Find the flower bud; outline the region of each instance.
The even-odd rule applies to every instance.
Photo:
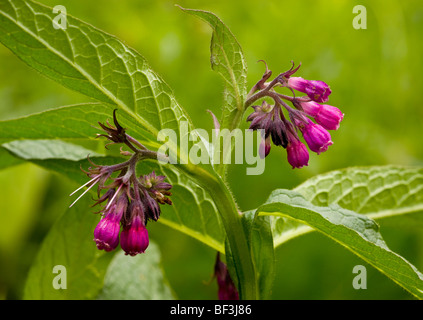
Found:
[[[117,247],[119,243],[120,221],[121,217],[113,212],[114,208],[113,206],[110,211],[103,217],[97,225],[94,231],[94,240],[98,249],[100,250],[104,250],[108,252],[113,250]]]
[[[328,130],[337,130],[339,127],[344,115],[339,109],[333,106],[329,105],[322,105],[312,101],[310,102],[301,102],[301,106],[304,112],[313,117],[316,121],[319,124],[323,127]]]
[[[161,211],[159,205],[156,200],[153,199],[145,189],[144,191],[144,196],[142,201],[145,209],[145,214],[147,219],[151,219],[155,221],[159,219]]]
[[[288,86],[293,89],[307,94],[308,97],[314,101],[322,103],[327,102],[328,98],[331,93],[331,89],[326,83],[322,81],[312,80],[306,80],[300,77],[290,77],[288,80]]]
[[[270,129],[270,132],[273,143],[276,146],[281,146],[285,149],[288,143],[286,132],[286,127],[284,123],[280,118],[276,118],[273,122]]]
[[[121,246],[127,255],[135,256],[135,255],[140,253],[144,253],[148,246],[149,242],[148,232],[144,224],[144,223],[139,215],[135,215],[129,225],[124,227],[121,233]]]
[[[302,142],[297,139],[293,139],[293,140],[289,142],[287,148],[286,147],[287,153],[287,157],[288,161],[292,166],[293,170],[295,168],[301,168],[304,166],[308,166],[309,156],[309,154],[306,146]]]
[[[300,127],[300,129],[307,144],[311,151],[315,152],[318,154],[327,151],[328,147],[333,144],[329,132],[320,125],[316,124],[311,121],[307,125]]]
[[[270,136],[265,139],[262,139],[262,140],[259,147],[259,155],[261,159],[264,159],[270,153],[271,147]]]

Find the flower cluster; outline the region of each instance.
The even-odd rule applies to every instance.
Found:
[[[156,175],[154,171],[149,174],[137,177],[135,168],[138,161],[146,157],[152,157],[153,153],[138,143],[143,149],[139,149],[132,144],[136,140],[126,134],[124,129],[118,124],[114,113],[115,127],[100,124],[107,135],[98,135],[106,137],[114,143],[125,143],[136,153],[121,151],[125,155],[132,155],[129,160],[119,164],[108,166],[97,165],[88,159],[93,166],[84,171],[91,179],[85,184],[76,190],[72,194],[84,187],[89,187],[71,206],[84,194],[97,184],[98,199],[94,205],[105,204],[100,211],[102,217],[94,231],[94,240],[98,249],[108,251],[114,250],[119,244],[126,254],[133,256],[144,252],[149,244],[149,238],[146,226],[149,220],[158,221],[161,212],[160,204],[173,204],[169,198],[172,185],[164,181],[166,177],[161,175]]]
[[[251,89],[245,106],[252,106],[254,112],[249,115],[247,119],[250,123],[250,130],[263,130],[264,134],[263,141],[260,147],[260,154],[263,158],[267,156],[271,149],[271,141],[276,146],[281,146],[286,149],[288,161],[293,168],[300,168],[308,165],[309,157],[308,149],[298,136],[300,131],[309,149],[318,154],[327,150],[329,146],[333,144],[329,130],[337,130],[344,115],[338,108],[325,104],[328,100],[331,93],[330,87],[324,81],[306,80],[300,77],[291,76],[298,71],[299,67],[291,69],[279,75],[272,82],[266,82],[270,77],[272,73],[267,67],[262,79]],[[284,87],[290,89],[294,96],[279,94],[274,87]],[[271,98],[275,104],[270,104],[265,100],[259,105],[251,105],[256,101],[266,97]],[[300,97],[295,96],[295,90],[307,95]],[[289,114],[286,118],[283,109]],[[290,101],[292,107],[285,102]],[[314,123],[310,118],[314,119]]]
[[[103,196],[99,198],[96,204],[106,202],[105,207],[101,210],[102,218],[95,229],[94,234],[94,239],[98,249],[108,251],[115,249],[119,243],[119,232],[120,234],[120,244],[125,253],[133,256],[139,253],[143,253],[148,246],[149,242],[148,232],[146,228],[148,220],[158,221],[161,212],[159,204],[167,203],[171,205],[171,200],[167,197],[172,186],[168,183],[164,182],[165,177],[156,175],[154,171],[152,173],[142,176],[139,179],[132,177],[128,180],[126,174],[121,177],[111,179],[114,180],[109,186],[99,185],[100,189],[106,188],[108,189]],[[120,231],[122,224],[122,231]]]

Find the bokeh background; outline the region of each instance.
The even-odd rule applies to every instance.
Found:
[[[211,31],[208,25],[178,9],[175,5],[213,11],[228,25],[242,46],[248,63],[248,82],[251,87],[262,75],[265,67],[257,60],[264,59],[274,74],[289,70],[291,60],[303,63],[298,75],[306,78],[326,81],[332,88],[330,104],[337,106],[346,114],[341,128],[332,134],[334,145],[324,154],[311,156],[309,167],[294,170],[287,164],[285,150],[274,148],[266,160],[266,170],[261,176],[246,176],[244,165],[230,166],[229,182],[241,210],[252,209],[263,203],[273,189],[294,187],[308,178],[331,170],[352,166],[396,164],[401,165],[423,165],[422,130],[423,109],[421,103],[422,86],[423,20],[423,1],[369,0],[356,1],[344,0],[258,1],[254,0],[214,1],[182,0],[147,0],[69,1],[41,0],[46,6],[65,5],[69,13],[116,36],[141,53],[173,89],[180,103],[189,113],[196,127],[209,129],[213,126],[207,108],[219,115],[223,89],[221,78],[210,69],[209,54]],[[69,204],[68,193],[76,187],[66,179],[31,164],[21,163],[0,171],[0,297],[4,299],[19,299],[28,269],[40,243],[51,225]],[[345,249],[319,234],[314,233],[292,240],[276,250],[277,273],[272,295],[273,299],[410,299],[409,294]],[[150,225],[152,239],[160,245],[163,257],[163,268],[177,297],[183,299],[216,299],[216,286],[211,280],[215,252],[197,241],[156,222]],[[10,119],[60,106],[88,101],[86,97],[71,91],[42,76],[25,65],[4,46],[0,46],[0,120]],[[414,218],[410,224],[391,219],[381,222],[381,231],[390,248],[401,254],[423,271],[423,224]],[[367,266],[367,290],[353,290],[353,267],[358,264]],[[353,7],[360,4],[367,8],[367,30],[353,29]]]

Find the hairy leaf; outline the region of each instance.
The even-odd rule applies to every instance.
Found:
[[[407,167],[391,166],[355,167],[338,170],[316,176],[308,180],[294,189],[312,203],[318,206],[327,206],[331,204],[338,204],[343,208],[364,214],[374,219],[384,219],[394,216],[399,216],[423,211],[423,169],[419,167]],[[275,247],[295,237],[314,230],[303,224],[281,217],[273,219],[272,223],[274,236]]]
[[[115,107],[109,104],[101,103],[82,103],[82,104],[67,106],[49,110],[16,119],[0,121],[0,143],[16,140],[29,139],[33,140],[38,139],[60,139],[64,140],[73,139],[86,139],[90,140],[95,138],[96,134],[103,133],[98,124],[98,122],[104,123],[109,122],[113,124],[112,117]],[[132,135],[145,145],[155,147],[159,146],[155,137],[138,125],[134,118],[123,110],[118,110],[117,115],[119,123]]]
[[[182,10],[199,18],[208,23],[213,30],[210,51],[211,49],[211,56],[210,58],[212,69],[219,73],[223,79],[225,85],[224,102],[221,123],[222,128],[228,128],[231,130],[239,126],[244,110],[244,101],[246,96],[247,72],[247,65],[240,45],[228,27],[214,14],[210,12],[199,10],[181,8]]]
[[[97,157],[101,155],[87,149],[83,147],[59,140],[17,140],[2,144],[2,146],[21,159],[30,160],[39,159],[37,160],[50,159],[65,159],[77,161],[86,158],[88,154]]]
[[[93,299],[97,296],[103,285],[103,278],[112,255],[108,255],[97,249],[93,240],[93,230],[100,217],[91,213],[88,209],[90,202],[88,198],[82,200],[79,206],[75,206],[65,212],[52,227],[45,239],[29,272],[24,291],[24,299],[35,300],[78,299]],[[65,289],[60,289],[59,285],[65,285]],[[55,265],[65,269],[55,269]]]
[[[150,67],[141,55],[118,39],[79,20],[67,14],[67,29],[53,29],[53,20],[57,14],[53,13],[52,9],[31,1],[17,0],[0,0],[0,40],[20,58],[28,64],[43,74],[72,89],[78,91],[98,100],[118,106],[124,109],[134,117],[146,129],[155,135],[162,128],[178,128],[178,122],[188,118],[176,102],[171,90],[168,86]]]
[[[374,167],[354,167],[330,172],[326,174],[316,176],[306,181],[295,189],[311,202],[316,205],[321,206],[326,206],[332,203],[338,203],[341,207],[371,216],[373,218],[380,218],[407,213],[418,212],[423,211],[423,168],[419,167],[383,166],[376,166]]]
[[[410,263],[406,259],[389,249],[379,232],[379,227],[376,222],[364,215],[358,214],[335,205],[327,207],[321,207],[311,204],[295,191],[281,190],[276,190],[271,195],[266,203],[257,209],[258,214],[281,216],[289,218],[311,227],[337,242],[370,264],[418,298],[423,299],[423,275]]]
[[[150,241],[149,247],[144,254],[133,257],[125,255],[123,251],[118,252],[113,258],[107,270],[104,280],[104,286],[97,299],[102,300],[169,300],[174,298],[172,292],[166,279],[160,264],[161,258],[159,247],[154,242]]]

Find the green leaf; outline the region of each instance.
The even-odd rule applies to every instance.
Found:
[[[88,153],[94,157],[99,157],[101,155],[80,146],[59,140],[16,140],[3,144],[2,146],[21,159],[29,160],[60,159],[64,159],[76,161],[87,158]]]
[[[321,175],[315,176],[294,189],[298,192],[304,195],[304,197],[314,204],[320,206],[326,206],[333,203],[338,203],[341,207],[365,214],[373,218],[382,218],[391,216],[423,211],[423,168],[419,167],[410,167],[394,166],[361,167],[357,167],[334,171]]]
[[[240,45],[228,27],[224,24],[222,20],[213,13],[201,10],[187,9],[179,7],[184,11],[197,17],[208,23],[213,30],[210,49],[211,51],[211,67],[223,78],[225,86],[224,101],[221,123],[222,128],[227,128],[231,130],[238,127],[244,112],[244,103],[247,92],[246,86],[247,84],[247,66],[242,49]]]
[[[82,199],[79,206],[75,206],[65,212],[55,223],[44,240],[35,260],[30,269],[24,290],[24,299],[34,300],[63,299],[93,299],[97,296],[103,285],[103,278],[112,255],[103,252],[97,249],[93,240],[93,232],[96,224],[99,220],[99,216],[91,213],[89,209],[90,198]],[[66,289],[54,288],[53,283],[66,284]],[[64,266],[65,270],[54,270],[54,266]]]
[[[283,190],[276,190],[271,195],[266,203],[257,209],[257,212],[262,215],[275,215],[289,218],[311,227],[337,242],[373,266],[415,296],[421,299],[423,298],[423,275],[411,264],[401,256],[389,249],[379,232],[379,227],[375,221],[362,214],[358,214],[352,211],[344,209],[336,205],[332,205],[328,207],[322,207],[316,206],[310,203],[301,195],[295,191]]]
[[[30,115],[22,118],[0,121],[0,143],[3,143],[15,140],[29,139],[34,140],[38,139],[93,140],[97,134],[102,132],[97,122],[105,123],[112,120],[112,115],[115,108],[111,105],[100,103],[83,103],[76,105],[66,106]],[[118,122],[131,133],[136,138],[145,145],[153,147],[159,147],[155,137],[138,125],[134,118],[122,109],[117,112]]]
[[[2,147],[0,147],[0,170],[23,163],[23,161],[12,154],[4,148]]]
[[[229,129],[229,131],[239,127],[240,122],[245,111],[244,104],[247,92],[246,86],[247,84],[247,65],[240,45],[228,27],[224,24],[222,20],[213,13],[201,10],[187,9],[179,7],[184,11],[197,17],[209,24],[213,30],[211,42],[211,56],[210,60],[212,69],[218,73],[222,77],[225,86],[224,97],[220,127],[214,129]],[[208,149],[213,150],[212,158],[216,160],[220,157],[219,163],[214,166],[215,170],[220,176],[224,177],[226,169],[225,158],[230,154],[234,144],[231,138],[218,148],[215,146],[207,146]]]
[[[109,265],[104,280],[104,286],[97,299],[102,300],[167,300],[174,299],[173,295],[160,264],[161,260],[161,256],[159,248],[154,242],[150,241],[149,246],[145,253],[134,257],[126,255],[121,251],[116,254]]]
[[[327,206],[331,204],[338,204],[343,208],[364,214],[376,220],[381,219],[415,213],[423,211],[423,168],[419,167],[390,166],[355,167],[338,170],[316,176],[306,181],[294,189],[315,205],[320,206]],[[277,217],[273,219],[272,224],[274,236],[275,247],[297,236],[313,231],[313,229],[300,223],[284,218]]]
[[[249,237],[249,243],[252,254],[258,285],[257,287],[258,293],[257,295],[258,299],[268,299],[271,294],[272,287],[275,274],[275,260],[270,216],[258,216],[255,211],[249,211],[242,214],[244,226]]]
[[[52,9],[31,1],[17,0],[0,0],[0,41],[26,63],[47,76],[69,88],[106,103],[116,105],[127,111],[144,127],[154,135],[162,128],[178,128],[179,121],[183,120],[190,121],[176,102],[168,85],[153,71],[142,56],[116,38],[102,31],[67,14],[67,29],[53,29],[53,20],[57,16]]]

